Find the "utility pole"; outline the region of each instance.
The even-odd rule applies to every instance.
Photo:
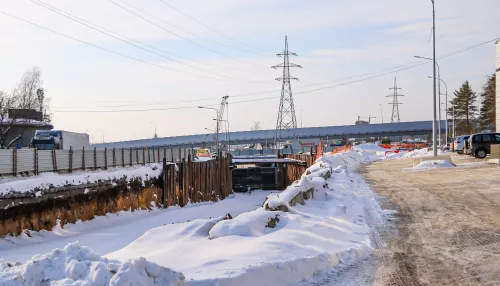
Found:
[[[380,104],[381,112],[381,117],[382,123],[384,123],[383,119],[383,115],[382,104]]]
[[[289,62],[289,55],[297,56],[297,54],[289,51],[288,46],[287,36],[285,36],[285,48],[283,52],[277,54],[277,56],[283,57],[283,63],[271,67],[274,69],[283,68],[283,73],[282,77],[275,79],[282,82],[282,86],[281,95],[278,114],[276,127],[275,142],[276,144],[279,139],[283,138],[282,133],[283,130],[294,130],[297,128],[297,124],[291,86],[290,80],[297,80],[299,78],[291,77],[290,72],[290,67],[297,67],[302,68],[301,66],[293,63]]]
[[[436,38],[435,15],[435,5],[434,0],[431,0],[432,4],[433,12],[433,30],[432,28],[433,34],[433,156],[437,156],[437,128],[438,128],[436,120],[437,115],[436,112],[436,46],[435,42]]]
[[[398,90],[402,90],[397,85],[397,81],[395,77],[394,79],[394,86],[395,87],[389,88],[393,90],[393,94],[385,96],[388,97],[392,97],[393,99],[391,103],[388,104],[392,105],[392,108],[391,123],[398,122],[399,124],[400,120],[399,107],[402,103],[398,102],[398,97],[401,97],[405,95],[399,94],[398,95]]]

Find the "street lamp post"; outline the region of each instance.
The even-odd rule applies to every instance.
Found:
[[[381,112],[381,117],[382,123],[384,123],[383,120],[383,115],[382,104],[380,104]]]
[[[415,56],[415,58],[423,59],[433,61],[434,63],[434,76],[432,77],[434,80],[434,97],[433,95],[434,102],[433,104],[434,108],[433,129],[433,141],[435,141],[436,133],[439,133],[438,134],[438,141],[440,146],[442,145],[441,138],[441,118],[440,97],[440,82],[441,82],[440,75],[440,69],[439,65],[435,60],[435,58],[433,59],[426,57],[419,56]],[[439,127],[436,121],[436,80],[438,80],[439,82],[438,89],[439,115]],[[436,66],[437,68],[437,73],[438,77],[436,78],[435,79],[436,70]],[[434,156],[437,156],[437,149],[435,153]],[[437,144],[433,143],[433,148],[435,144],[436,145]],[[436,131],[437,128],[437,132]]]
[[[435,41],[436,37],[435,16],[435,5],[434,0],[431,0],[432,4],[433,12],[433,97],[434,113],[433,111],[434,116],[433,121],[434,119],[434,125],[436,125],[436,63],[436,48]],[[433,145],[433,155],[437,157],[437,148],[436,143],[437,143],[434,139]],[[433,133],[433,137],[435,138],[436,134],[436,129],[434,129]],[[440,127],[439,125],[439,129],[440,131]]]
[[[157,132],[156,123],[155,122],[151,122],[149,123],[154,125],[154,138],[155,138],[159,137],[157,136]]]
[[[101,132],[102,138],[102,143],[104,143],[104,132],[100,129],[96,129],[96,130]]]
[[[216,112],[217,117],[216,126],[216,145],[217,157],[219,154],[219,119],[219,111],[217,109],[213,108],[206,107],[202,106],[198,106],[198,108],[203,109],[208,109],[215,110]]]
[[[448,107],[447,109],[448,98],[447,85],[445,81],[439,78],[439,81],[443,83],[445,86],[445,94],[446,98],[445,107],[445,118],[446,122],[445,133],[446,139],[445,144],[448,145],[449,134],[448,119]],[[453,115],[453,123],[454,121],[455,114],[454,114]],[[433,77],[429,76],[427,77],[431,78]],[[454,108],[454,105],[453,107],[454,110]],[[454,113],[454,111],[453,109],[453,112]],[[454,138],[454,133],[453,136]]]

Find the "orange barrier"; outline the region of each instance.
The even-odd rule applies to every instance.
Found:
[[[322,157],[323,155],[322,145],[323,146],[322,140],[321,138],[318,146],[317,149],[316,157],[315,161],[316,161]]]

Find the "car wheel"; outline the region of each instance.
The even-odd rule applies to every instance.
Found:
[[[474,157],[478,158],[483,159],[485,158],[487,154],[486,155],[486,150],[482,149],[481,149],[477,151],[476,152],[476,156]]]

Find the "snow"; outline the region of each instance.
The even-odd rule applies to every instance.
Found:
[[[36,196],[41,196],[46,189],[71,185],[77,185],[86,184],[115,179],[120,179],[125,177],[129,180],[135,178],[141,178],[143,182],[153,177],[158,177],[161,172],[161,164],[156,163],[143,166],[139,166],[114,168],[109,168],[108,170],[88,171],[78,171],[70,174],[46,173],[42,173],[36,176],[32,176],[23,178],[0,178],[0,196],[16,193],[36,192]]]
[[[87,247],[82,246],[78,242],[69,244],[63,249],[56,249],[49,253],[41,255],[36,255],[30,260],[24,263],[11,263],[0,260],[0,280],[3,285],[50,285],[68,285],[124,285],[184,285],[184,275],[141,258],[133,258],[123,263],[105,258],[94,253]]]
[[[230,213],[234,216],[247,211],[253,210],[261,205],[269,193],[268,191],[252,191],[251,194],[237,194],[218,202],[208,202],[189,204],[183,208],[177,207],[171,207],[164,209],[125,211],[96,217],[92,220],[83,222],[79,221],[74,224],[65,224],[63,229],[58,225],[51,231],[29,232],[29,236],[23,232],[20,237],[4,236],[0,241],[0,257],[10,261],[25,261],[40,253],[47,253],[56,248],[63,248],[68,244],[78,240],[81,244],[87,246],[100,255],[117,250],[124,247],[138,238],[150,229],[168,224],[185,222],[199,218],[209,219],[211,217],[219,217]]]
[[[75,258],[69,254],[61,255],[62,259],[45,264],[44,269],[54,269],[55,279],[61,283],[52,285],[86,285],[99,285],[91,280],[98,276],[109,285],[147,285],[173,283],[182,283],[182,272],[188,285],[286,285],[302,281],[332,267],[346,267],[369,257],[372,252],[373,221],[381,221],[384,214],[377,202],[374,194],[356,170],[360,165],[383,157],[368,151],[356,150],[337,154],[327,154],[307,170],[303,177],[280,193],[255,191],[250,194],[237,194],[220,202],[197,204],[182,208],[175,207],[162,210],[125,212],[71,225],[65,225],[64,229],[56,228],[51,232],[30,232],[31,236],[9,237],[0,242],[0,257],[13,261],[29,261],[17,266],[18,270],[7,273],[19,275],[28,264],[42,256],[31,257],[38,253],[53,253],[52,249],[61,248],[77,240],[95,251],[95,256]],[[289,201],[299,193],[314,189],[314,199],[305,200],[304,205],[289,206]],[[264,210],[263,202],[276,206],[287,204],[288,212]],[[5,281],[6,270],[1,270],[0,283]],[[93,264],[99,264],[98,271],[92,272]],[[225,219],[228,212],[234,219]],[[130,284],[117,284],[126,281]]]
[[[353,149],[354,150],[365,151],[384,152],[389,150],[384,148],[383,148],[373,143],[364,143],[362,144],[356,145],[352,147]]]
[[[179,224],[162,226],[148,231],[144,235],[125,247],[106,255],[107,258],[123,261],[139,255],[143,256],[148,260],[184,273],[190,285],[287,285],[315,275],[319,271],[336,266],[351,264],[368,256],[372,251],[370,236],[371,230],[367,223],[367,212],[372,217],[381,217],[382,213],[371,190],[355,169],[362,163],[373,159],[368,155],[354,151],[322,158],[317,164],[309,168],[310,174],[303,176],[302,183],[314,188],[321,188],[323,195],[306,201],[304,205],[289,206],[289,212],[266,211],[262,207],[250,212],[243,213],[228,221],[221,217],[210,219],[201,219]],[[336,172],[332,178],[327,179],[328,187],[324,187],[324,179],[320,175],[333,166]],[[294,197],[295,189],[279,193],[279,197]],[[274,194],[269,196],[267,203],[278,197]],[[271,219],[275,219],[276,225],[272,228],[269,223]]]
[[[416,169],[421,170],[431,169],[444,168],[449,168],[454,167],[456,166],[449,161],[447,160],[427,160],[421,162],[412,169]]]
[[[398,153],[387,154],[387,156],[385,156],[385,159],[399,159],[412,158],[416,158],[428,156],[432,156],[433,152],[428,150],[428,148],[423,148],[421,149],[417,149],[410,151],[402,151]],[[449,153],[449,151],[438,150],[438,155],[441,155]]]
[[[284,212],[270,212],[260,208],[254,211],[244,213],[233,219],[229,220],[223,220],[217,223],[209,232],[209,237],[212,239],[233,235],[253,237],[263,236],[277,230],[277,227],[271,228],[265,225],[272,219],[285,217]],[[284,223],[284,219],[280,219],[279,223],[281,227]]]

